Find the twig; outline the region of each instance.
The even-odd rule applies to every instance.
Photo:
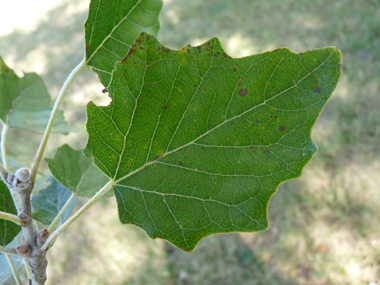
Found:
[[[78,194],[73,193],[72,194],[60,211],[57,215],[53,221],[50,225],[48,229],[48,232],[51,233],[55,226],[58,222],[65,211],[70,204],[77,195]]]
[[[2,126],[1,137],[1,146],[2,162],[3,166],[4,164],[5,169],[9,171],[9,168],[6,156],[6,146],[5,146],[7,130],[8,130],[9,126],[7,125],[2,121],[1,122]]]
[[[16,268],[15,268],[13,263],[9,255],[10,254],[5,254],[6,257],[8,261],[10,267],[12,271],[13,276],[17,285],[22,285],[22,284],[18,275]]]
[[[0,252],[7,254],[16,255],[14,256],[19,256],[19,255],[16,250],[15,248],[9,248],[4,246],[0,246]]]
[[[50,245],[57,237],[60,233],[61,233],[68,227],[77,219],[88,209],[97,201],[104,195],[108,192],[110,187],[114,186],[115,181],[109,181],[106,185],[101,188],[88,202],[84,205],[71,217],[67,220],[51,234],[44,244],[41,248],[42,251],[47,250],[50,246]]]
[[[53,108],[44,134],[38,150],[31,171],[31,183],[34,185],[38,169],[49,137],[53,124],[54,120],[64,96],[71,84],[75,78],[80,72],[87,64],[86,55],[82,60],[74,69],[69,75],[63,85],[60,91],[56,100]]]
[[[19,225],[22,225],[22,220],[17,216],[13,214],[8,213],[0,211],[0,219],[2,219],[6,220],[11,221]]]

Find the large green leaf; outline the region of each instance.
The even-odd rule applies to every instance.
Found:
[[[164,238],[184,250],[192,250],[202,238],[216,233],[261,231],[268,227],[267,208],[270,199],[281,182],[300,176],[303,168],[316,152],[317,148],[310,136],[311,129],[334,89],[340,77],[341,54],[338,49],[331,47],[296,54],[285,48],[248,57],[235,59],[226,54],[217,38],[213,38],[201,46],[195,47],[188,46],[178,51],[171,50],[165,47],[149,34],[143,33],[133,45],[126,59],[116,65],[108,90],[112,99],[111,105],[99,108],[90,102],[87,107],[87,129],[89,137],[85,152],[105,174],[116,182],[115,192],[121,222],[134,224],[144,229],[151,238]]]
[[[50,103],[51,98],[41,77],[34,73],[25,73],[24,77],[20,78],[8,67],[5,64],[0,56],[0,118],[3,122],[11,127],[31,130],[44,133],[52,108]],[[53,125],[52,132],[59,133],[66,133],[76,130],[67,125],[64,119],[63,111],[58,111]]]
[[[10,221],[6,220],[0,219],[0,246],[4,246],[11,242],[17,235],[21,230],[20,226]],[[14,204],[11,194],[7,187],[1,179],[0,182],[0,211],[12,214],[17,215],[17,211]]]
[[[109,181],[109,178],[102,173],[93,163],[91,159],[86,158],[83,154],[82,150],[75,150],[65,144],[57,150],[54,159],[45,159],[51,172],[56,179],[71,191],[81,196],[91,197],[102,187]],[[112,191],[110,191],[105,195],[109,197],[113,195]]]
[[[47,188],[38,192],[37,194],[32,196],[32,218],[46,225],[50,225],[66,203],[68,201],[72,194],[69,190],[55,179],[52,176],[49,180],[51,183]],[[66,209],[59,221],[59,224],[63,222],[68,218],[72,211],[76,203],[77,197],[75,197]]]
[[[86,48],[87,65],[97,72],[103,85],[107,87],[110,81],[115,62],[123,59],[134,41],[142,31],[147,31],[153,34],[157,33],[160,27],[158,20],[158,16],[162,6],[162,0],[128,0],[110,1],[92,0],[90,4],[89,13],[85,26]]]

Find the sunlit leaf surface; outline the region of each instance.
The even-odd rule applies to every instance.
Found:
[[[134,224],[142,228],[152,238],[162,238],[187,251],[191,251],[203,237],[216,233],[261,231],[268,227],[267,209],[270,198],[282,182],[300,176],[303,168],[316,152],[317,148],[310,136],[311,129],[334,89],[340,77],[341,53],[336,48],[330,47],[296,54],[285,48],[243,58],[233,59],[225,53],[218,39],[213,38],[201,46],[193,47],[188,46],[178,51],[168,49],[149,34],[143,32],[135,42],[124,60],[117,63],[108,90],[113,101],[108,107],[98,107],[91,103],[87,105],[89,139],[85,152],[106,175],[117,182],[115,192],[121,222]]]

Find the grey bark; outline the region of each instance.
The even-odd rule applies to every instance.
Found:
[[[32,218],[31,205],[31,194],[34,186],[31,181],[30,172],[28,168],[22,168],[17,170],[15,174],[8,173],[4,182],[13,193],[17,193],[21,207],[18,209],[18,217],[23,221],[22,228],[22,235],[26,243],[17,247],[16,250],[19,255],[25,257],[29,262],[30,267],[32,271],[32,276],[31,285],[40,285],[45,284],[46,278],[47,280],[46,271],[47,266],[46,251],[39,250],[48,238],[48,232],[46,229],[38,233]]]

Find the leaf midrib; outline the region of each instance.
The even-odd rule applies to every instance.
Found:
[[[218,128],[229,122],[246,114],[262,106],[286,92],[294,88],[301,82],[309,76],[316,71],[327,62],[332,55],[337,51],[335,50],[330,53],[330,54],[321,64],[306,75],[302,78],[295,84],[293,86],[286,89],[275,95],[269,99],[247,110],[240,114],[230,118],[221,123],[210,130],[201,135],[190,142],[168,152],[163,154],[157,159],[143,165],[137,169],[118,179],[114,181],[116,185],[121,181],[139,172],[148,166],[154,164],[158,160],[163,158],[188,146],[194,143],[198,140],[202,138]],[[116,173],[115,178],[117,175],[118,169],[116,169]]]

